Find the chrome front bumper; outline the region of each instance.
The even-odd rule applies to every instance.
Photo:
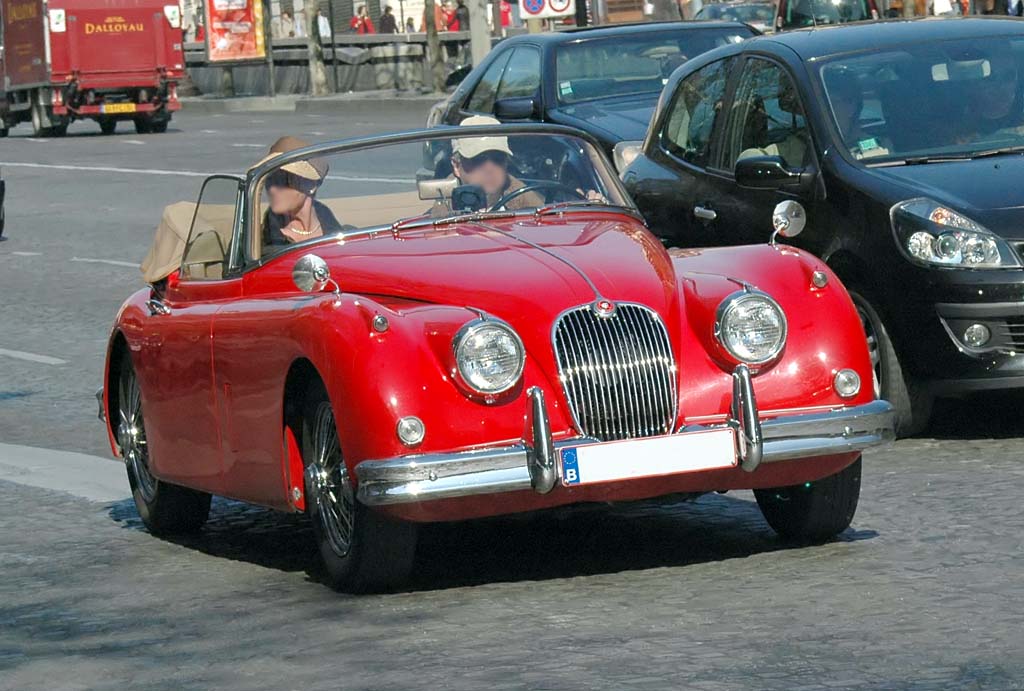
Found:
[[[559,479],[555,452],[561,448],[599,442],[595,439],[578,437],[556,442],[552,440],[543,392],[537,387],[529,390],[531,405],[531,429],[533,439],[509,446],[454,453],[424,454],[384,460],[367,460],[356,466],[359,500],[370,506],[410,503],[532,489],[542,494],[552,491]],[[726,424],[735,427],[739,441],[738,462],[744,470],[753,471],[759,464],[861,451],[894,439],[894,417],[892,405],[880,399],[863,405],[760,421],[749,371],[741,364],[733,374],[734,391],[731,418]],[[700,425],[680,429],[681,433],[700,430]]]

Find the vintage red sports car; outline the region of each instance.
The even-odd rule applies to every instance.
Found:
[[[521,125],[432,130],[318,145],[279,153],[239,177],[213,176],[204,183],[199,202],[169,206],[144,270],[151,285],[128,298],[113,324],[100,402],[114,452],[125,460],[135,502],[146,526],[155,533],[197,530],[206,520],[212,494],[311,516],[329,583],[354,590],[395,586],[411,572],[418,523],[469,519],[588,502],[615,502],[751,488],[769,524],[785,538],[820,542],[848,528],[858,501],[862,450],[892,439],[892,407],[872,397],[871,368],[859,318],[843,286],[824,263],[805,252],[772,243],[746,247],[669,252],[648,232],[596,142],[580,132],[555,126]],[[446,147],[458,177],[416,168],[425,146]],[[800,230],[799,211],[782,206],[774,219],[783,236]]]

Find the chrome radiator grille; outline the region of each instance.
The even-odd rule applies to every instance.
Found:
[[[576,308],[562,315],[555,326],[553,340],[560,377],[576,422],[583,433],[603,441],[652,436],[670,432],[676,413],[676,368],[667,331],[659,316],[649,309],[638,305],[622,304],[609,316],[598,315],[590,305]]]

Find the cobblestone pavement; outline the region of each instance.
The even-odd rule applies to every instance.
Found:
[[[0,480],[0,690],[69,689],[740,689],[1024,689],[1024,481],[1021,394],[943,404],[929,434],[866,456],[861,504],[852,528],[833,544],[791,549],[775,540],[748,493],[706,496],[691,504],[629,506],[425,528],[413,581],[405,593],[358,597],[338,595],[320,583],[304,520],[218,500],[206,530],[187,542],[160,541],[143,531],[130,500],[105,504]],[[89,125],[76,125],[67,140],[36,141],[16,129],[0,156],[8,186],[7,239],[0,244],[0,348],[44,357],[44,361],[0,356],[0,441],[99,455],[108,453],[91,396],[99,382],[105,333],[121,300],[141,282],[133,264],[144,254],[162,205],[195,196],[199,179],[180,172],[241,170],[283,131],[316,139],[419,125],[425,114],[398,103],[371,122],[317,114],[178,117],[167,136],[91,136]],[[147,167],[147,174],[116,172]]]
[[[803,689],[1024,689],[1023,471],[1016,441],[918,439],[867,456],[861,505],[852,528],[833,544],[788,549],[768,530],[749,494],[711,495],[689,504],[646,505],[427,527],[408,593],[356,597],[336,594],[319,583],[308,529],[302,519],[218,500],[206,531],[183,543],[164,542],[145,533],[129,499],[105,506],[18,485],[0,484],[0,688],[274,688]]]

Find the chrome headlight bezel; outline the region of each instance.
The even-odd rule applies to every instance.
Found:
[[[474,393],[486,396],[498,395],[515,387],[521,379],[525,366],[526,353],[524,344],[518,334],[507,322],[491,317],[470,320],[461,327],[453,338],[452,349],[456,372],[461,383]],[[489,331],[509,337],[517,352],[517,365],[497,383],[491,387],[482,386],[480,380],[474,378],[473,373],[464,366],[466,359],[463,349],[471,339]]]
[[[1022,266],[1020,258],[1005,240],[980,224],[961,213],[930,198],[918,197],[899,202],[890,208],[890,223],[896,243],[902,256],[915,265],[936,268],[978,270],[1018,269]],[[980,251],[985,257],[980,261],[970,261],[964,251],[968,246]],[[942,256],[938,248],[942,244],[947,245],[949,256]]]
[[[764,292],[752,289],[744,289],[733,293],[726,297],[720,304],[717,310],[714,331],[715,338],[727,354],[738,363],[754,366],[762,366],[777,360],[785,348],[788,334],[788,324],[784,310],[771,296]],[[757,302],[765,305],[777,313],[781,327],[780,335],[777,341],[767,353],[761,357],[757,358],[738,352],[726,335],[729,327],[729,320],[739,307],[752,302]]]

